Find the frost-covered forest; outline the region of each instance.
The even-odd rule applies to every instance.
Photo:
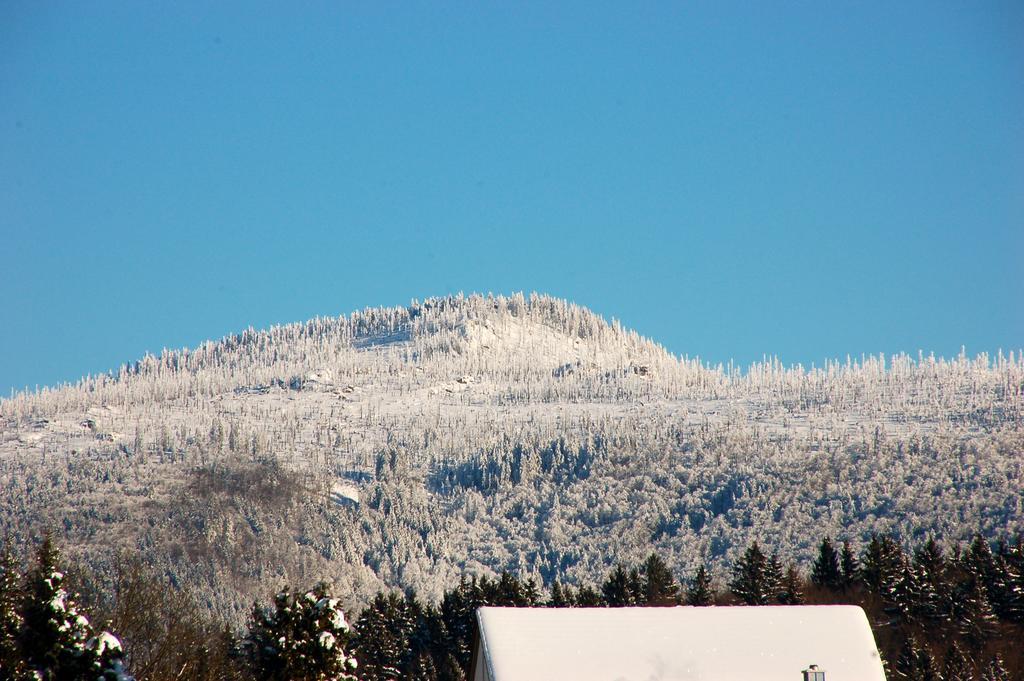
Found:
[[[123,552],[137,554],[172,583],[189,587],[215,615],[241,623],[254,599],[288,584],[332,583],[348,608],[363,608],[380,589],[412,587],[429,603],[465,575],[493,576],[505,570],[541,585],[599,583],[617,560],[636,563],[655,550],[676,574],[688,574],[704,560],[719,574],[755,540],[788,551],[779,559],[809,563],[823,534],[865,544],[873,532],[916,543],[931,535],[948,544],[1024,532],[1024,362],[1019,353],[992,357],[868,356],[807,369],[767,361],[741,370],[673,356],[655,343],[577,306],[548,296],[449,297],[239,334],[195,348],[148,356],[113,373],[0,401],[0,530],[28,548],[49,528],[68,550],[103,576]]]

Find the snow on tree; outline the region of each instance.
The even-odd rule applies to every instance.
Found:
[[[21,592],[19,581],[19,571],[6,539],[0,557],[0,681],[28,681],[30,674],[19,649],[19,635],[23,626],[23,619],[19,611]]]
[[[1011,681],[1010,675],[1005,666],[1001,657],[998,654],[994,656],[986,667],[982,675],[982,681]]]
[[[248,637],[242,642],[242,649],[255,675],[262,681],[356,681],[355,671],[358,665],[355,657],[346,653],[350,637],[350,628],[338,600],[331,596],[326,585],[321,583],[305,593],[291,592],[287,587],[275,596],[273,610],[254,606]]]
[[[106,631],[96,631],[78,605],[75,597],[64,588],[64,575],[59,568],[59,552],[47,536],[38,550],[37,563],[29,575],[22,607],[23,624],[20,637],[20,649],[27,666],[44,681],[71,679],[114,681],[132,681],[124,668],[122,646],[116,636]]]

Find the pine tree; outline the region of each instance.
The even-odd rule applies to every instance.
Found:
[[[833,546],[830,538],[826,536],[820,544],[818,555],[814,561],[811,576],[811,580],[815,585],[836,591],[842,587],[843,581],[838,555]]]
[[[773,601],[777,593],[778,582],[773,579],[772,570],[769,560],[760,549],[759,544],[755,540],[733,567],[733,577],[729,585],[732,592],[744,603],[748,605],[766,605]]]
[[[643,571],[644,603],[649,606],[672,606],[679,604],[679,586],[664,561],[656,553],[651,553],[644,564]]]
[[[304,594],[292,593],[286,588],[276,595],[273,610],[254,607],[248,636],[243,642],[242,647],[251,669],[260,681],[355,681],[356,658],[346,653],[350,629],[337,600],[331,597],[326,586],[322,582]]]
[[[711,579],[704,564],[700,564],[693,578],[690,582],[686,595],[686,604],[693,606],[709,606],[713,605],[714,599],[714,594],[711,583]]]

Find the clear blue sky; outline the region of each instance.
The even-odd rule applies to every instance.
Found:
[[[767,354],[806,364],[849,354],[926,350],[948,355],[1024,347],[1024,4],[1019,2],[825,3],[299,3],[300,9],[250,3],[49,3],[8,0],[0,8],[0,394],[104,371],[165,347],[189,346],[239,330],[453,292],[537,290],[574,300],[692,357],[746,363]]]

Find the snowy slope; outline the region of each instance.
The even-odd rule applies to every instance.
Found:
[[[617,559],[634,560],[657,547],[680,572],[704,558],[723,566],[754,537],[785,552],[783,558],[805,560],[823,533],[860,539],[875,531],[963,540],[980,531],[990,536],[1022,530],[1024,366],[1019,355],[992,358],[870,357],[806,371],[767,361],[740,374],[674,356],[655,343],[570,303],[545,296],[439,298],[240,334],[189,349],[149,356],[110,374],[0,402],[0,528],[25,543],[47,526],[98,567],[120,548],[138,549],[175,579],[198,587],[227,616],[238,617],[255,595],[326,577],[359,600],[384,585],[412,585],[431,598],[465,571],[485,573],[507,569],[548,579],[595,580]]]

